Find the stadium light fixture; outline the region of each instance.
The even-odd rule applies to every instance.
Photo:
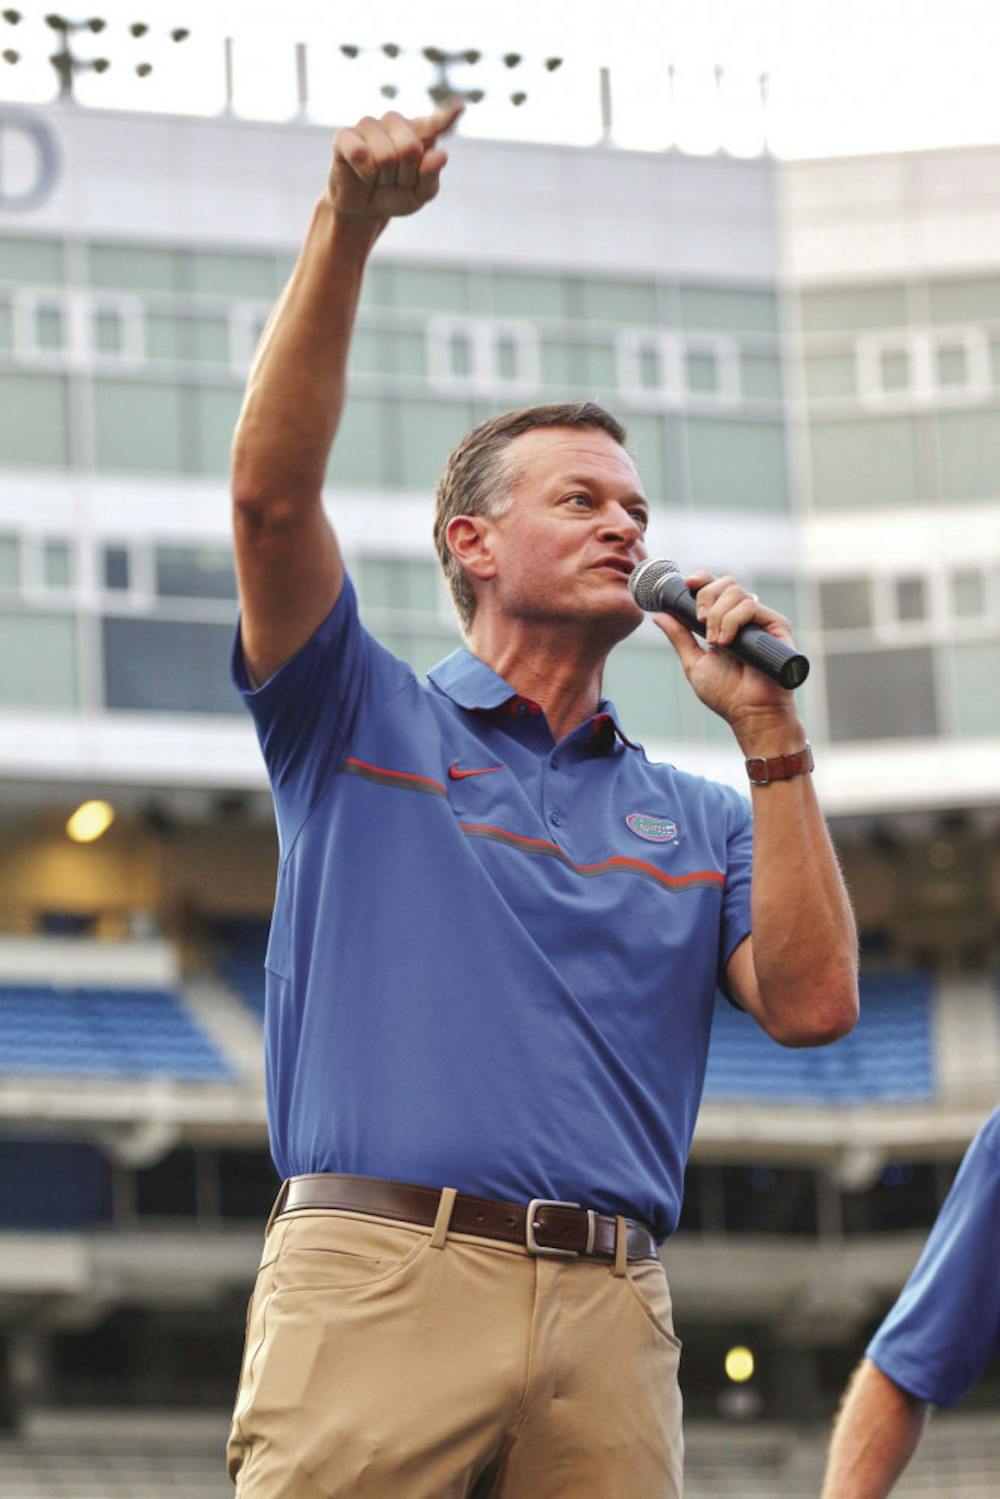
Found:
[[[426,91],[436,104],[455,97],[475,105],[485,99],[487,91],[482,87],[464,88],[454,83],[448,73],[451,68],[475,66],[489,60],[479,48],[446,49],[432,44],[419,48],[419,55],[436,70],[436,76]],[[355,61],[367,51],[376,51],[393,62],[406,54],[406,49],[391,41],[375,48],[364,48],[354,43],[340,43],[338,49],[344,58]],[[521,66],[525,59],[522,53],[510,51],[499,55],[498,62],[506,71]],[[528,99],[528,92],[522,86],[507,96],[515,107],[521,107]],[[551,74],[562,65],[563,58],[549,56],[541,64]],[[380,86],[381,95],[390,100],[400,93],[396,84],[386,83]],[[300,88],[300,113],[306,113],[306,101]]]
[[[59,97],[61,101],[73,102],[75,98],[75,83],[79,74],[84,72],[105,73],[112,67],[112,58],[108,56],[82,57],[74,48],[74,40],[82,33],[100,34],[107,31],[110,39],[109,21],[99,16],[92,16],[82,19],[72,19],[59,13],[51,12],[44,16],[44,23],[57,34],[60,44],[59,50],[49,55],[48,60],[55,70],[59,81]],[[151,28],[146,22],[133,22],[125,28],[129,40],[141,40],[151,36]],[[152,62],[144,60],[134,65],[134,73],[144,79],[154,70]],[[20,11],[8,9],[0,12],[4,21],[12,25],[18,24],[22,18]],[[168,34],[171,41],[178,44],[189,35],[187,28],[175,27]],[[20,60],[20,55],[8,49],[1,54],[7,62],[13,63]]]
[[[108,802],[96,799],[83,802],[67,820],[66,827],[67,835],[73,842],[88,843],[96,841],[109,829],[115,819],[115,810]]]

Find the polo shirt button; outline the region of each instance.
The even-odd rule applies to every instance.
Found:
[[[550,815],[550,821],[557,826],[561,826],[563,822],[563,818],[559,812],[554,811]]]
[[[553,769],[558,769],[560,762],[557,757],[553,756],[550,763]]]

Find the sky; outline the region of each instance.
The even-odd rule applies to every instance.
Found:
[[[81,74],[77,91],[82,104],[213,114],[226,107],[223,37],[233,39],[233,108],[249,118],[290,119],[298,114],[295,43],[307,44],[310,119],[335,125],[394,106],[409,114],[424,110],[432,70],[420,53],[424,46],[482,51],[481,63],[452,70],[453,82],[486,90],[484,100],[466,112],[464,134],[589,144],[603,137],[600,70],[609,70],[612,141],[626,148],[755,154],[765,147],[787,158],[990,143],[1000,140],[1000,0],[575,0],[506,0],[485,4],[471,0],[367,0],[349,5],[301,0],[98,0],[94,10],[66,10],[70,17],[98,14],[109,22],[100,37],[86,34],[74,45],[81,56],[108,55],[113,66],[102,75]],[[0,19],[0,53],[12,47],[23,55],[16,67],[0,60],[0,99],[40,100],[53,95],[53,70],[45,60],[56,38],[41,19],[50,6],[26,4],[16,27]],[[151,30],[138,41],[127,30],[133,21],[145,21]],[[191,36],[177,45],[168,34],[176,26],[189,26]],[[153,73],[140,80],[133,71],[138,61],[152,61]],[[518,68],[508,69],[500,59],[510,51],[523,55]],[[361,49],[352,61],[338,50],[346,42]],[[528,96],[519,108],[509,101],[515,88]],[[392,102],[381,96],[383,85],[398,89]],[[382,50],[386,42],[402,49],[394,59]],[[563,60],[555,72],[544,66],[552,56]]]

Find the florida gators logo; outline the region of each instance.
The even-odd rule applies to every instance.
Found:
[[[635,835],[647,841],[658,843],[666,843],[675,840],[678,835],[678,825],[671,819],[638,812],[632,812],[626,818],[626,824]]]

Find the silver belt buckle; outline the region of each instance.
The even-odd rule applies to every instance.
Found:
[[[580,1209],[581,1205],[576,1202],[535,1198],[528,1203],[526,1214],[526,1246],[531,1253],[539,1256],[562,1257],[579,1257],[581,1251],[544,1246],[537,1243],[536,1232],[535,1211],[541,1207],[550,1206]],[[587,1209],[588,1231],[587,1242],[584,1253],[589,1253],[593,1248],[596,1229],[595,1212]]]

